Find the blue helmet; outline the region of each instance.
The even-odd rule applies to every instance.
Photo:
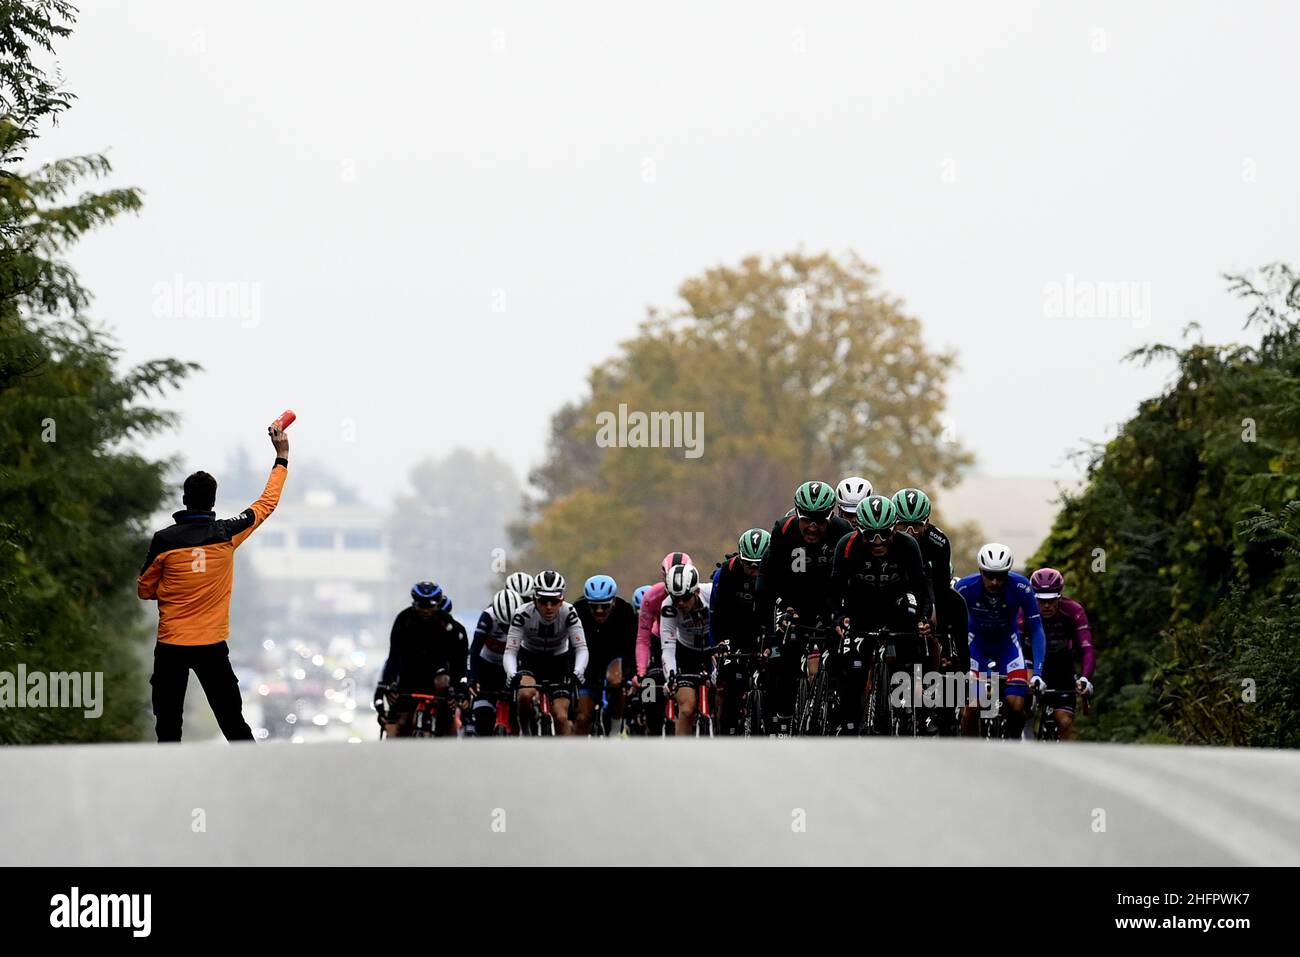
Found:
[[[453,607],[453,603],[449,595],[444,593],[440,601],[439,608],[441,612],[447,615],[450,615]]]
[[[437,607],[444,598],[444,592],[440,586],[430,581],[420,581],[413,586],[410,593],[414,604],[424,607]]]
[[[611,601],[617,596],[617,583],[613,578],[607,575],[595,575],[585,581],[584,588],[584,597],[590,602],[606,602]]]
[[[633,602],[634,610],[639,614],[645,594],[654,586],[648,585],[644,585],[637,588],[633,594]]]

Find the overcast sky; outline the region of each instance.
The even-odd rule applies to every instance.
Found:
[[[262,450],[265,424],[287,405],[301,415],[291,434],[296,455],[327,460],[377,504],[387,500],[416,459],[456,444],[495,450],[523,471],[542,457],[550,413],[583,392],[586,372],[632,335],[648,304],[672,306],[681,279],[748,254],[852,249],[880,268],[882,285],[923,322],[928,343],[960,353],[949,409],[956,433],[990,475],[1072,475],[1065,453],[1114,429],[1168,374],[1118,364],[1125,352],[1199,321],[1211,340],[1240,338],[1244,308],[1226,294],[1220,272],[1300,259],[1300,123],[1296,123],[1300,5],[1287,3],[701,4],[142,2],[86,0],[74,38],[59,49],[68,88],[80,98],[35,158],[108,150],[118,184],[144,188],[146,209],[83,243],[72,260],[97,298],[92,315],[114,326],[128,361],[175,355],[206,367],[166,403],[184,413],[182,429],[149,449],[218,470],[235,442]],[[1098,283],[1136,283],[1135,315],[1052,315],[1054,297]],[[242,283],[243,304],[226,315],[191,315],[164,292],[179,283]]]

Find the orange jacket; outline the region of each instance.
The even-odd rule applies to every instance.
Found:
[[[234,568],[234,551],[271,513],[278,503],[287,472],[287,460],[277,458],[261,497],[236,518],[217,520],[214,512],[174,512],[175,524],[155,534],[138,579],[138,597],[159,602],[158,642],[182,645],[206,645],[224,641],[229,635],[229,611]]]

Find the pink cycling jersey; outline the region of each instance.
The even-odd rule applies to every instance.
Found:
[[[665,584],[660,582],[653,585],[643,596],[638,622],[636,649],[637,675],[643,675],[648,671],[651,653],[651,636],[658,637],[660,633],[661,609],[667,594]]]

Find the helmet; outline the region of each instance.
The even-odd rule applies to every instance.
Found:
[[[517,593],[509,589],[502,589],[495,594],[492,600],[492,613],[499,622],[510,622],[523,603],[523,598]]]
[[[796,512],[801,517],[821,517],[828,516],[836,504],[836,498],[835,493],[831,486],[826,483],[818,481],[809,481],[800,485],[796,491],[794,501]]]
[[[672,552],[665,556],[661,564],[661,571],[665,578],[670,569],[677,565],[689,564],[693,561],[690,556],[683,552]]]
[[[417,583],[412,587],[410,592],[413,603],[423,607],[438,607],[444,595],[442,588],[438,585],[430,581],[422,581]]]
[[[587,579],[584,585],[584,596],[588,601],[597,602],[610,602],[617,596],[617,585],[615,579],[607,575],[597,575]]]
[[[1000,543],[987,543],[978,551],[977,562],[981,571],[1001,573],[1009,572],[1013,564],[1012,550],[1007,546]]]
[[[637,588],[633,594],[633,606],[635,611],[639,614],[645,594],[654,586],[651,585],[644,585]]]
[[[860,476],[853,476],[842,480],[836,488],[836,499],[837,505],[843,517],[850,519],[855,515],[857,506],[863,498],[872,494],[873,489],[870,482]]]
[[[526,601],[531,600],[533,592],[533,576],[525,572],[519,571],[509,575],[505,582],[505,588],[515,592]]]
[[[690,563],[673,566],[669,571],[665,580],[668,595],[678,599],[694,592],[699,588],[700,576],[697,567]]]
[[[548,569],[540,572],[534,577],[534,597],[563,597],[567,583],[563,576],[557,571]]]
[[[769,532],[760,528],[751,528],[742,534],[739,539],[739,557],[746,562],[758,562],[762,560],[770,547],[771,536]]]
[[[856,515],[858,523],[863,530],[869,532],[881,532],[890,530],[897,518],[897,511],[892,500],[884,496],[872,494],[866,497],[858,504]]]
[[[450,615],[453,607],[453,603],[450,597],[444,593],[441,599],[438,607],[443,614]]]
[[[928,521],[931,511],[931,503],[927,495],[921,490],[909,487],[898,490],[894,495],[892,499],[897,511],[899,521],[908,522],[921,522]]]
[[[1058,570],[1048,567],[1037,569],[1030,577],[1030,583],[1038,598],[1043,599],[1053,599],[1061,597],[1064,586],[1063,576]]]

